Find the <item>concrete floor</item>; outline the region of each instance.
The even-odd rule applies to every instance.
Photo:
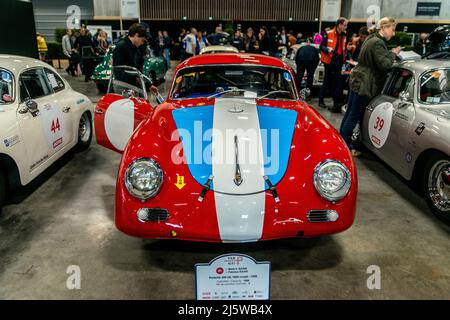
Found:
[[[194,264],[207,262],[223,253],[238,252],[247,254],[258,260],[272,262],[271,286],[271,299],[450,299],[450,230],[431,215],[424,201],[395,174],[370,153],[356,159],[359,176],[359,193],[356,220],[352,228],[344,233],[322,238],[313,243],[295,239],[252,244],[230,245],[145,240],[129,237],[116,230],[113,219],[115,184],[120,155],[99,146],[94,142],[88,152],[64,157],[29,187],[19,191],[3,209],[0,219],[0,299],[194,299]],[[369,290],[366,285],[367,267],[377,265],[381,270],[381,290]],[[68,277],[67,268],[72,265],[80,266],[81,273],[81,290],[67,290],[66,283]],[[92,83],[86,84],[80,79],[69,78],[74,89],[86,93],[95,103],[99,98]],[[342,116],[320,109],[321,113],[336,127],[340,124]],[[167,92],[168,81],[159,88]],[[172,79],[172,70],[166,78]],[[317,99],[311,102],[317,106]]]

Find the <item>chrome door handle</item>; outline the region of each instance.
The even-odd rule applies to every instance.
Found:
[[[101,109],[97,109],[97,107],[94,112],[97,114],[102,114],[105,112]]]
[[[62,110],[64,113],[68,113],[71,109],[71,107],[67,106],[62,109]]]

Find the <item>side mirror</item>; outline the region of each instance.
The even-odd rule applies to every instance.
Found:
[[[38,104],[33,100],[29,98],[22,103],[24,104],[19,107],[18,112],[21,114],[25,114],[28,112],[30,112],[34,118],[35,117],[37,116],[41,113],[39,113]]]
[[[122,91],[122,96],[126,98],[136,97],[136,92],[134,90],[130,89],[127,89]]]
[[[300,91],[300,96],[302,100],[306,100],[311,94],[311,90],[309,88],[305,88]]]
[[[402,102],[412,102],[412,100],[411,96],[409,92],[405,90],[405,91],[400,92],[399,97]]]

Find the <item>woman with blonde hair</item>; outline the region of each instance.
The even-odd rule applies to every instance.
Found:
[[[349,80],[350,91],[347,108],[340,129],[340,133],[350,149],[353,156],[358,156],[362,153],[353,148],[351,138],[357,123],[362,120],[366,106],[368,105],[371,99],[380,94],[386,78],[394,63],[396,57],[400,51],[400,46],[388,51],[386,43],[395,36],[396,22],[394,18],[388,17],[384,17],[378,22],[376,32],[369,35],[362,46],[359,56],[358,65],[354,68]]]

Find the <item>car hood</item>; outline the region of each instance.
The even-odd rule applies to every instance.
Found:
[[[288,166],[296,120],[298,115],[297,111],[287,108],[277,108],[267,104],[261,105],[254,99],[226,98],[219,98],[200,106],[173,108],[172,114],[182,146],[184,160],[195,180],[202,185],[210,181],[210,188],[216,192],[228,194],[252,194],[262,192],[279,183],[282,179]]]

